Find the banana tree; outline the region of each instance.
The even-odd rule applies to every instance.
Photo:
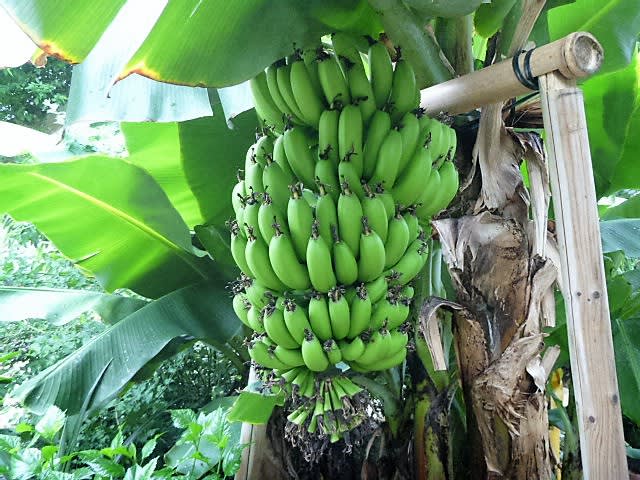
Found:
[[[473,112],[448,120],[458,131],[457,167],[466,182],[453,205],[436,222],[451,273],[442,270],[442,255],[435,237],[427,265],[417,284],[412,316],[416,325],[422,306],[445,305],[455,314],[440,313],[449,373],[435,371],[423,336],[415,335],[415,350],[406,361],[407,371],[394,368],[378,376],[363,375],[357,380],[374,395],[384,425],[363,438],[363,454],[340,463],[344,442],[330,448],[319,464],[309,467],[285,438],[283,419],[276,414],[269,426],[274,475],[292,468],[298,476],[343,478],[361,472],[365,478],[433,478],[492,475],[496,478],[550,478],[557,452],[556,445],[549,447],[544,377],[531,374],[527,366],[541,353],[540,335],[522,337],[517,328],[541,299],[521,292],[547,290],[553,278],[534,257],[527,187],[538,187],[532,171],[545,171],[538,136],[515,133],[518,127],[540,128],[538,106],[532,98],[517,100],[491,128]],[[64,408],[82,408],[67,389],[74,372],[68,365],[80,368],[98,350],[103,352],[86,372],[82,395],[98,407],[163,350],[194,338],[207,338],[226,350],[234,328],[220,329],[220,322],[236,325],[222,287],[234,273],[223,222],[232,215],[231,190],[258,121],[252,111],[238,116],[230,131],[218,106],[213,118],[168,125],[124,127],[131,137],[129,161],[92,157],[59,164],[2,167],[12,180],[3,183],[0,208],[20,219],[33,221],[62,251],[100,279],[108,290],[125,286],[156,300],[115,324],[108,335],[26,385],[23,396],[34,409],[53,402]],[[288,2],[249,1],[233,8],[221,1],[199,2],[163,3],[154,22],[130,52],[116,78],[140,74],[156,80],[183,85],[226,87],[248,80],[279,59],[317,43],[322,35],[337,31],[383,38],[390,45],[402,47],[403,55],[413,65],[421,88],[482,68],[519,49],[528,38],[543,43],[575,30],[591,30],[607,51],[603,73],[585,83],[596,181],[600,196],[638,187],[638,175],[632,176],[635,135],[630,135],[637,121],[638,92],[635,46],[640,26],[640,9],[632,0],[600,3],[586,0],[543,2],[521,0],[454,2],[379,0]],[[1,0],[1,4],[45,52],[75,63],[84,61],[117,16],[125,1],[97,5],[71,0],[55,8],[40,0]],[[471,388],[502,374],[512,394],[526,395],[530,402],[504,402],[492,389]],[[619,321],[618,338],[623,355],[637,365],[627,325]],[[137,342],[150,335],[158,342],[130,368],[128,362]],[[481,401],[498,407],[498,414],[479,415],[476,405]],[[629,248],[607,234],[605,251]],[[630,404],[623,389],[623,413],[634,419]],[[458,304],[430,300],[433,296],[457,298]],[[54,212],[44,209],[44,196],[58,205]],[[518,167],[525,157],[529,175],[524,180]],[[218,320],[209,329],[202,322],[210,317]],[[154,336],[146,329],[153,327],[166,332]],[[568,438],[572,425],[560,424]],[[175,141],[168,151],[165,141],[172,136]],[[245,352],[228,352],[241,359]],[[565,448],[566,457],[577,452]]]

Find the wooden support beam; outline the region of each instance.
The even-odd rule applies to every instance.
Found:
[[[514,73],[511,58],[468,75],[444,82],[421,91],[421,106],[430,116],[445,113],[453,115],[467,112],[486,105],[502,102],[514,97],[532,92],[521,84]],[[531,71],[534,78],[558,70],[565,78],[576,78],[588,76],[596,72],[601,64],[603,56],[602,47],[591,34],[584,32],[576,32],[549,44],[541,46],[533,51],[530,60]],[[519,65],[523,68],[524,56],[520,56]]]
[[[561,262],[561,273],[563,280],[572,376],[577,410],[584,479],[628,479],[620,401],[618,390],[605,277],[602,256],[597,205],[582,92],[576,85],[575,80],[569,80],[557,71],[540,77],[541,97],[546,135],[545,144],[549,159],[551,184]]]

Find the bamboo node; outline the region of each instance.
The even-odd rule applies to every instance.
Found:
[[[566,78],[577,78],[589,76],[595,73],[601,67],[604,57],[604,51],[601,45],[593,35],[587,32],[576,32],[566,37],[563,52],[565,64],[560,66],[560,71]]]

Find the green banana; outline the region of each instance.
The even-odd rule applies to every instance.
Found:
[[[279,164],[269,158],[267,164],[264,168],[263,173],[263,179],[264,191],[269,193],[274,204],[282,211],[286,211],[289,198],[289,192],[288,185],[294,182],[294,178],[283,171]]]
[[[366,284],[365,286],[372,304],[374,304],[384,297],[387,293],[388,286],[387,281],[385,277],[381,276],[375,280]]]
[[[363,187],[355,165],[352,161],[352,158],[355,158],[355,155],[347,155],[339,161],[338,170],[338,176],[341,183],[347,182],[351,188],[352,192],[361,200],[365,195]]]
[[[342,160],[349,156],[357,174],[358,179],[362,176],[363,170],[363,121],[360,109],[355,105],[345,105],[340,114],[338,126],[338,149],[339,159]]]
[[[271,158],[273,150],[273,140],[269,135],[262,134],[256,141],[254,145],[253,155],[252,159],[259,164],[264,168],[267,164],[267,159]]]
[[[389,221],[389,233],[384,247],[385,251],[385,268],[389,268],[397,263],[404,254],[409,244],[410,233],[408,224],[403,216],[399,212]]]
[[[342,354],[340,349],[334,339],[328,339],[323,345],[324,350],[327,355],[329,362],[333,365],[342,362]]]
[[[359,361],[357,363],[358,366],[366,371],[380,371],[387,370],[401,364],[406,357],[407,352],[406,348],[401,349],[391,356],[387,356],[384,358],[373,362],[368,364],[364,364]]]
[[[357,294],[350,304],[350,326],[347,338],[355,338],[369,328],[372,310],[372,303],[366,287],[364,284],[359,284],[357,288],[356,287]],[[355,358],[347,358],[345,354],[346,360],[352,360]],[[384,282],[384,277],[380,277]]]
[[[260,120],[272,128],[275,132],[280,133],[284,130],[284,125],[282,113],[273,100],[269,91],[265,72],[263,71],[251,79],[249,83],[253,98],[256,112]]]
[[[365,195],[361,202],[363,211],[363,215],[367,217],[371,229],[378,234],[382,241],[385,242],[388,234],[388,219],[385,206],[382,199],[380,198],[365,184],[364,186]]]
[[[420,232],[419,220],[416,214],[416,210],[413,206],[406,210],[402,215],[406,222],[409,230],[409,243],[413,242],[418,236]]]
[[[365,345],[362,339],[358,336],[357,336],[350,341],[345,340],[339,341],[339,345],[343,359],[346,361],[352,361],[358,358],[363,354],[365,349]]]
[[[371,82],[377,108],[382,109],[386,104],[390,94],[392,86],[394,74],[390,55],[386,47],[383,43],[377,42],[370,46],[368,56],[370,68]]]
[[[416,98],[415,94],[416,90],[416,80],[413,68],[409,62],[401,58],[396,62],[394,71],[391,91],[389,99],[392,120],[396,121],[403,117],[408,112],[414,109],[418,106],[415,102]]]
[[[301,351],[305,365],[313,372],[321,372],[329,368],[330,364],[319,339],[308,329],[305,333],[305,338],[301,347]]]
[[[295,174],[291,168],[288,160],[286,156],[284,145],[284,135],[278,135],[274,141],[273,152],[273,161],[279,166],[286,176],[286,178],[290,178],[293,179]],[[264,181],[264,174],[263,179]]]
[[[451,127],[447,127],[448,139],[448,150],[446,158],[448,160],[452,160],[455,158],[457,146],[457,133],[455,129]]]
[[[314,90],[317,92],[321,92],[322,90],[319,79],[318,74],[318,67],[317,60],[318,51],[322,50],[322,46],[313,48],[307,49],[302,52],[302,58],[308,72],[313,85]]]
[[[371,335],[367,342],[365,344],[364,352],[358,358],[353,360],[359,364],[363,364],[365,365],[370,364],[377,360],[383,358],[385,347],[385,342],[380,331],[374,331]]]
[[[305,365],[300,348],[290,349],[284,347],[278,344],[273,351],[275,357],[281,362],[286,365],[290,367],[299,367]]]
[[[307,137],[304,132],[300,127],[295,127],[287,129],[283,135],[283,140],[286,156],[289,162],[291,168],[297,178],[307,186],[313,185],[315,177],[315,162],[309,146]]]
[[[247,283],[245,286],[245,293],[247,297],[251,304],[256,306],[260,309],[267,305],[271,301],[273,297],[273,293],[267,287],[248,277],[246,277]]]
[[[305,262],[313,218],[313,211],[311,207],[303,197],[301,184],[296,184],[291,186],[291,196],[289,200],[287,211],[287,221],[291,235],[291,239],[295,248],[298,260]]]
[[[370,328],[377,330],[381,328],[387,324],[390,317],[394,314],[393,303],[395,299],[390,292],[387,296],[374,304],[372,310],[372,314],[370,320]]]
[[[295,99],[292,88],[290,75],[291,73],[291,64],[286,64],[281,66],[277,69],[276,76],[278,89],[283,99],[295,118],[301,123],[305,123],[304,117]]]
[[[381,145],[378,153],[377,162],[371,180],[373,184],[381,183],[386,190],[391,190],[398,174],[399,160],[402,154],[402,137],[399,131],[393,129],[388,132]]]
[[[264,327],[262,320],[261,309],[254,305],[248,310],[247,315],[247,321],[250,327],[256,332],[260,334],[266,333]]]
[[[266,78],[269,92],[274,103],[281,112],[292,121],[300,122],[298,119],[294,118],[294,114],[285,101],[280,92],[277,81],[277,73],[279,66],[284,65],[284,60],[279,60],[279,61],[267,67],[265,71]]]
[[[356,281],[358,276],[358,265],[355,257],[349,246],[340,239],[335,223],[332,228],[334,242],[333,245],[333,262],[335,274],[338,283],[342,285],[350,285]]]
[[[350,318],[349,305],[340,288],[333,288],[328,295],[329,300],[328,305],[332,331],[334,340],[340,340],[346,337],[350,328]]]
[[[414,288],[410,285],[405,285],[401,291],[401,293],[405,299],[407,299],[411,300],[413,297],[415,292]]]
[[[361,59],[359,58],[354,62],[342,62],[345,66],[345,75],[349,86],[352,102],[359,108],[363,124],[367,126],[376,110],[376,104],[375,99],[371,85],[366,75]]]
[[[249,196],[252,192],[256,193],[264,191],[263,180],[263,166],[256,161],[254,156],[252,156],[250,161],[245,166],[245,193]]]
[[[268,247],[261,238],[256,238],[253,227],[248,227],[248,240],[245,253],[247,264],[253,275],[258,281],[267,287],[272,289],[281,291],[286,289],[285,285],[278,278],[272,268],[269,259]]]
[[[266,333],[273,342],[285,348],[292,349],[298,348],[300,344],[291,336],[286,326],[283,312],[273,306],[268,305],[264,310],[263,317],[263,322]]]
[[[334,166],[337,166],[339,161],[338,138],[338,128],[340,115],[340,111],[335,109],[323,110],[319,120],[318,135],[319,142],[318,146],[319,150],[319,158],[326,160],[330,160]]]
[[[251,307],[251,305],[246,296],[241,294],[238,294],[234,296],[232,304],[235,313],[242,323],[251,329],[251,326],[248,321],[248,313]]]
[[[376,164],[378,160],[378,153],[383,142],[391,127],[391,119],[389,114],[385,111],[377,110],[372,117],[366,133],[366,138],[363,150],[363,175],[365,179],[370,179],[375,171]]]
[[[335,202],[337,201],[340,193],[340,184],[338,180],[336,169],[333,163],[329,160],[321,158],[316,162],[315,171],[316,180],[322,183]]]
[[[239,170],[237,174],[238,182],[234,185],[231,196],[232,200],[232,206],[234,210],[236,217],[238,217],[240,211],[244,209],[245,201],[245,183],[241,176],[241,170]],[[241,224],[240,222],[237,223]]]
[[[231,238],[230,247],[232,255],[237,266],[246,275],[251,275],[251,271],[246,261],[245,253],[247,241],[245,237],[240,233],[240,229],[236,221],[231,222]]]
[[[437,123],[441,123],[436,120],[429,117],[423,110],[419,110],[417,116],[418,116],[419,128],[418,147],[430,148],[431,144],[432,136],[432,127]]]
[[[279,208],[275,206],[270,195],[265,192],[263,196],[263,200],[258,211],[258,219],[259,231],[266,244],[269,245],[274,235],[274,229],[273,224],[277,223],[285,234],[290,235],[285,221],[286,219]]]
[[[331,35],[331,42],[336,56],[343,61],[346,60],[353,63],[360,61],[361,62],[360,52],[359,52],[356,39],[350,34],[343,32],[336,32]]]
[[[392,268],[392,269],[397,275],[393,282],[401,285],[405,285],[415,277],[420,272],[428,257],[428,249],[426,244],[419,238],[413,242],[402,257]]]
[[[307,68],[301,58],[291,63],[290,80],[293,95],[295,100],[306,123],[314,128],[318,128],[319,121],[324,108],[321,90],[316,90]]]
[[[371,281],[378,277],[383,272],[385,264],[385,246],[378,234],[369,227],[369,224],[366,216],[362,216],[362,234],[360,237],[360,257],[358,261],[358,280],[365,282]]]
[[[250,357],[258,364],[270,369],[286,369],[290,367],[277,359],[273,353],[266,344],[261,341],[256,341],[248,350]]]
[[[440,178],[440,188],[428,205],[428,208],[422,209],[418,209],[421,213],[422,216],[431,216],[446,208],[456,195],[459,187],[459,181],[458,174],[453,163],[449,161],[445,161],[438,171]]]
[[[273,237],[269,243],[269,256],[271,265],[275,273],[282,283],[292,290],[304,290],[310,287],[310,279],[306,268],[298,262],[294,246],[288,236],[284,234],[278,221],[274,219],[272,225]]]
[[[260,203],[258,200],[258,195],[252,193],[246,200],[246,205],[244,209],[243,215],[244,229],[245,235],[248,239],[248,229],[249,227],[253,228],[255,232],[259,232],[259,215]]]
[[[315,217],[319,224],[319,229],[320,235],[327,244],[330,249],[333,245],[333,237],[331,229],[331,225],[337,225],[338,221],[337,216],[337,208],[334,200],[328,193],[324,184],[317,179],[316,184],[318,188],[319,196],[315,209]]]
[[[402,154],[399,161],[399,165],[398,169],[399,175],[403,173],[406,167],[413,155],[419,145],[420,133],[420,124],[415,112],[407,112],[401,119],[399,123],[399,130],[402,140]]]
[[[404,300],[398,297],[395,302],[391,304],[392,307],[388,319],[387,327],[389,330],[397,328],[405,322],[409,315],[410,301]]]
[[[432,169],[431,173],[425,184],[421,193],[416,202],[417,206],[416,210],[416,214],[420,220],[428,220],[431,215],[431,211],[433,210],[434,200],[436,200],[441,188],[441,178],[438,170]]]
[[[356,288],[357,287],[352,286],[350,287],[343,287],[343,294],[347,300],[350,305],[356,296],[357,295]]]
[[[328,246],[320,236],[319,231],[319,225],[317,220],[314,219],[311,230],[311,237],[309,240],[306,252],[306,260],[309,277],[314,288],[319,292],[326,293],[338,283],[333,271],[330,251]]]
[[[317,292],[312,292],[308,308],[309,314],[309,321],[312,330],[320,340],[325,341],[332,337],[331,323],[329,314],[327,297]]]
[[[432,159],[430,149],[420,147],[415,152],[406,168],[397,180],[393,188],[392,193],[397,203],[404,206],[408,206],[414,204],[422,192],[422,189],[428,180],[432,170]]]
[[[395,200],[391,192],[391,191],[384,189],[381,184],[377,184],[375,191],[376,195],[381,199],[384,205],[388,220],[391,219],[394,215],[396,211],[396,207]]]
[[[333,108],[344,106],[349,104],[351,100],[347,83],[344,77],[339,64],[335,56],[323,51],[317,56],[318,66],[318,75],[320,82],[327,104]]]
[[[339,197],[337,210],[338,220],[338,228],[342,239],[349,247],[356,258],[358,257],[360,244],[360,220],[363,215],[362,206],[360,201],[356,195],[352,191],[347,181],[342,183],[342,191]]]
[[[480,35],[486,38],[489,38],[495,34],[502,26],[506,17],[516,2],[516,0],[493,0],[492,3],[480,5],[474,16],[474,24],[476,32]]]
[[[298,344],[301,344],[304,338],[304,333],[305,329],[310,329],[312,328],[304,308],[296,304],[296,302],[290,299],[286,299],[284,302],[284,310],[283,315],[286,327],[291,335]]]

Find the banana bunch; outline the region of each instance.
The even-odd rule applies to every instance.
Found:
[[[410,282],[419,274],[428,257],[425,231],[431,217],[447,207],[458,191],[458,176],[452,161],[456,146],[455,130],[423,114],[419,107],[420,94],[411,65],[398,52],[394,63],[384,43],[373,43],[365,56],[347,34],[333,34],[331,49],[325,46],[298,52],[272,65],[250,81],[263,132],[249,150],[231,197],[235,216],[230,222],[232,255],[243,275],[233,284],[233,307],[240,320],[254,332],[248,352],[255,363],[278,374],[301,398],[289,418],[293,429],[336,439],[359,423],[365,412],[353,411],[350,399],[360,391],[341,371],[376,372],[401,364],[406,356],[410,325],[406,323],[413,294]]]

